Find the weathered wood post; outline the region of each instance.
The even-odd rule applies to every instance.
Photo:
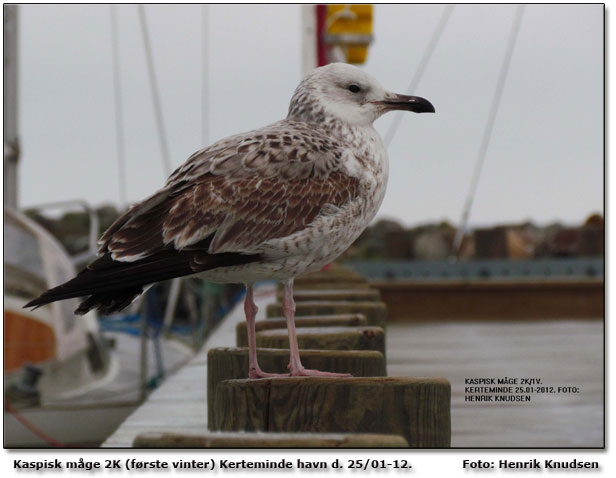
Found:
[[[264,431],[382,433],[404,436],[411,447],[444,448],[450,446],[451,436],[450,409],[450,384],[446,379],[389,377],[359,378],[291,377],[285,378],[250,380],[227,380],[220,383],[216,391],[213,429],[225,431],[239,430]]]
[[[320,315],[359,314],[366,316],[369,325],[384,327],[387,316],[387,309],[385,303],[378,301],[304,301],[296,303],[296,317]],[[268,318],[283,316],[282,303],[273,303],[267,305],[266,314]]]
[[[382,352],[385,356],[385,340],[383,328],[366,326],[364,327],[313,327],[297,329],[297,340],[300,351],[305,349],[322,350],[376,350]],[[272,329],[258,332],[256,338],[257,346],[264,348],[280,348],[287,349],[289,345],[287,329]]]
[[[408,447],[408,443],[402,436],[381,434],[319,433],[235,432],[219,432],[194,435],[159,432],[147,432],[137,436],[133,443],[133,447],[140,448],[404,448]]]
[[[366,317],[361,314],[341,314],[339,315],[311,316],[299,317],[295,319],[295,324],[297,328],[312,327],[360,326],[368,325]],[[287,329],[286,319],[282,318],[273,318],[265,320],[259,320],[255,322],[255,329],[258,333],[263,330],[276,329]],[[246,323],[243,321],[236,324],[236,346],[241,347],[248,347]]]
[[[288,377],[248,380],[248,350],[244,348],[222,348],[210,350],[208,357],[208,426],[210,430],[220,432],[242,432],[248,447],[255,436],[271,437],[272,441],[262,441],[260,445],[276,447],[276,443],[299,443],[277,440],[279,435],[294,434],[308,447],[306,440],[321,439],[323,433],[346,434],[356,437],[375,433],[386,441],[401,435],[409,447],[438,448],[450,447],[451,441],[450,401],[452,388],[445,378],[386,377],[385,340],[383,329],[387,318],[387,309],[380,296],[361,275],[344,268],[335,267],[330,270],[313,273],[296,279],[295,286],[297,338],[303,364],[306,368],[354,374],[352,378],[312,377]],[[259,362],[264,370],[285,374],[289,358],[287,330],[281,303],[267,305],[267,320],[257,321],[256,325]],[[236,337],[238,345],[246,345],[245,323],[237,324]],[[176,441],[207,446],[213,442],[211,436]],[[386,447],[385,442],[366,438],[366,446]],[[335,441],[333,446],[346,446]]]
[[[386,375],[386,366],[384,357],[381,352],[372,350],[301,350],[302,363],[308,368],[333,372],[350,373],[354,376],[361,377],[377,377]],[[241,348],[225,347],[210,349],[208,353],[207,394],[208,416],[209,427],[211,428],[214,422],[214,404],[216,387],[224,380],[248,378],[248,348]],[[259,362],[264,370],[274,373],[286,373],[289,360],[289,351],[285,349],[257,349]]]
[[[353,302],[358,301],[362,302],[377,301],[381,301],[380,290],[373,288],[362,288],[358,289],[352,288],[347,289],[295,289],[293,294],[295,302],[316,301],[314,300],[327,301],[348,301]],[[281,290],[277,292],[277,299],[281,304],[283,295]]]

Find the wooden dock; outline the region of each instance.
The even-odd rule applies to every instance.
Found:
[[[445,322],[414,323],[410,324],[396,323],[388,325],[386,339],[388,353],[387,360],[388,373],[392,375],[425,376],[445,376],[451,383],[452,447],[523,447],[603,447],[604,441],[603,320],[580,319],[572,320]],[[465,402],[465,379],[498,377],[539,378],[546,387],[572,386],[581,388],[579,394],[530,394],[531,402],[498,403]]]
[[[445,377],[451,384],[451,446],[467,448],[482,447],[603,447],[603,321],[585,319],[553,321],[455,321],[433,320],[429,322],[389,323],[386,330],[387,370],[389,376],[426,377]],[[220,325],[207,341],[200,354],[159,387],[104,443],[103,447],[131,447],[137,436],[148,432],[202,435],[208,432],[206,393],[207,373],[207,350],[216,347],[234,346],[236,323],[245,321],[241,303]],[[530,402],[498,403],[468,402],[465,379],[502,377],[541,378],[543,386],[579,386],[580,392],[576,394],[531,394]],[[259,310],[258,319],[265,319],[266,305],[276,301],[276,288],[272,284],[258,288],[256,300]]]
[[[373,286],[379,290],[383,301],[387,304],[389,323],[396,322],[423,321],[430,319],[466,322],[470,319],[492,322],[497,320],[532,321],[539,319],[595,319],[604,317],[604,282],[602,278],[575,280],[552,279],[498,280],[408,280],[385,281],[371,282]]]

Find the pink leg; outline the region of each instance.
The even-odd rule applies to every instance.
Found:
[[[284,314],[286,319],[289,337],[290,361],[288,367],[292,376],[316,376],[339,377],[350,377],[353,375],[346,373],[340,373],[324,372],[316,370],[305,369],[301,363],[299,352],[295,323],[295,314],[296,306],[293,297],[293,279],[284,282],[283,307]]]
[[[244,308],[246,317],[249,349],[249,378],[253,379],[260,378],[269,378],[274,377],[289,376],[289,374],[276,374],[263,372],[260,368],[257,360],[256,341],[255,320],[258,308],[254,302],[252,284],[246,284],[246,295],[244,304]]]

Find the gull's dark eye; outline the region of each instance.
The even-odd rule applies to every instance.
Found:
[[[355,84],[351,84],[348,88],[350,92],[357,93],[361,91],[359,90],[361,90],[359,86]]]

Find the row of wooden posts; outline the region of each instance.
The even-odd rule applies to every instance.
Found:
[[[444,378],[387,377],[385,335],[387,307],[380,299],[379,291],[370,287],[366,279],[350,269],[334,265],[328,270],[297,278],[295,282],[296,322],[301,359],[305,367],[326,371],[352,373],[352,378],[308,377],[292,377],[248,380],[248,353],[245,322],[237,323],[236,346],[210,349],[208,353],[207,393],[208,425],[212,432],[199,436],[166,436],[159,441],[151,437],[137,438],[134,446],[157,446],[164,442],[168,446],[201,447],[272,447],[293,448],[330,447],[383,448],[406,447],[439,448],[449,447],[451,436],[450,411],[450,383]],[[286,323],[282,313],[281,292],[278,288],[277,301],[267,306],[267,319],[256,322],[258,357],[262,370],[285,374],[289,358]]]

